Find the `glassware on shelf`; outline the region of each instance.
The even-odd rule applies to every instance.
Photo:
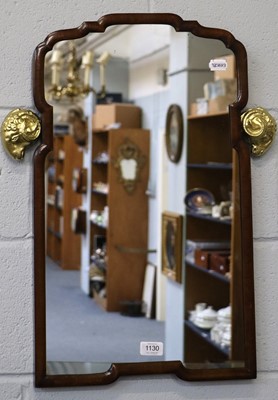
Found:
[[[98,163],[108,163],[109,161],[109,156],[107,152],[103,152],[99,153],[94,159],[93,162]]]
[[[109,189],[109,187],[107,183],[103,182],[94,182],[93,185],[93,190],[98,191],[96,192],[107,194]]]
[[[102,211],[96,210],[92,210],[90,217],[91,222],[92,222],[97,225],[106,228],[108,225],[109,216],[109,212],[108,205],[107,207],[106,205]]]

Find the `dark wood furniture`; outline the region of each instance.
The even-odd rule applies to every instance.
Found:
[[[100,297],[95,291],[94,299],[108,311],[122,311],[122,301],[140,301],[142,297],[145,270],[147,261],[146,256],[148,228],[148,198],[146,193],[149,175],[149,152],[150,132],[142,129],[117,129],[115,130],[94,130],[92,147],[93,151],[92,158],[92,185],[91,206],[92,210],[101,211],[107,206],[109,210],[109,218],[107,227],[91,222],[91,240],[94,244],[94,235],[105,235],[107,243],[107,267],[105,272],[106,280],[106,298]],[[145,162],[140,173],[140,178],[136,183],[134,191],[129,193],[119,179],[119,173],[115,166],[120,147],[126,139],[135,144],[145,158]],[[107,185],[107,193],[93,188],[98,186],[99,182]],[[107,155],[107,161],[101,161],[98,156],[103,153]]]
[[[203,242],[227,242],[227,254],[231,255],[228,274],[220,274],[210,269],[208,265],[201,263],[199,259],[194,262],[186,261],[185,314],[185,363],[199,362],[215,363],[231,360],[239,362],[244,361],[243,330],[242,301],[241,285],[236,285],[232,277],[242,274],[241,251],[239,234],[241,230],[240,219],[237,155],[230,145],[230,122],[228,113],[221,113],[188,117],[188,131],[187,138],[188,142],[187,175],[187,191],[196,188],[204,188],[213,194],[217,205],[222,201],[233,200],[233,209],[231,218],[224,219],[197,213],[187,210],[186,221],[186,240],[196,241],[197,245]],[[190,311],[194,309],[196,303],[205,303],[215,310],[231,306],[232,312],[231,320],[232,326],[232,333],[231,346],[223,347],[214,343],[210,338],[210,331],[198,328],[188,320]]]
[[[48,187],[47,198],[47,255],[63,269],[80,269],[81,245],[80,236],[74,233],[71,226],[71,215],[72,209],[81,205],[82,201],[82,196],[73,190],[72,183],[73,169],[82,166],[82,153],[70,135],[58,135],[54,137],[54,148],[53,157],[48,158],[48,178],[47,183]]]

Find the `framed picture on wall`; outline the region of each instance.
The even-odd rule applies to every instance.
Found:
[[[182,242],[183,216],[179,214],[171,212],[166,211],[162,213],[162,272],[168,277],[176,282],[181,283],[182,258]]]
[[[167,110],[166,123],[166,148],[169,159],[176,164],[180,159],[182,154],[183,138],[183,118],[182,111],[180,106],[176,104],[171,104]]]

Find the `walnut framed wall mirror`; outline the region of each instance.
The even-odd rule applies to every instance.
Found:
[[[225,30],[204,27],[193,21],[185,21],[175,14],[111,14],[92,22],[85,22],[77,28],[53,32],[36,48],[33,66],[35,104],[41,116],[42,142],[35,151],[34,165],[35,295],[35,361],[36,387],[101,385],[111,383],[120,376],[171,373],[187,381],[255,378],[256,371],[250,166],[250,150],[242,135],[240,116],[248,97],[246,50],[243,45]],[[181,272],[181,280],[172,279],[162,272],[162,214],[175,213],[182,223],[177,226],[168,242],[171,249],[177,239],[182,242],[174,269]],[[180,158],[174,164],[167,156],[165,140],[166,111],[172,104],[178,104],[182,113],[184,134]],[[78,170],[84,171],[83,191],[76,193],[74,184]],[[225,59],[225,71],[212,71],[209,67],[210,62]],[[82,229],[73,229],[75,215],[82,215]],[[83,305],[74,305],[77,297]]]

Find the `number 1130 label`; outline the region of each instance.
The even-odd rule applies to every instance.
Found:
[[[140,342],[140,355],[147,356],[162,356],[163,354],[163,343],[161,342]]]

